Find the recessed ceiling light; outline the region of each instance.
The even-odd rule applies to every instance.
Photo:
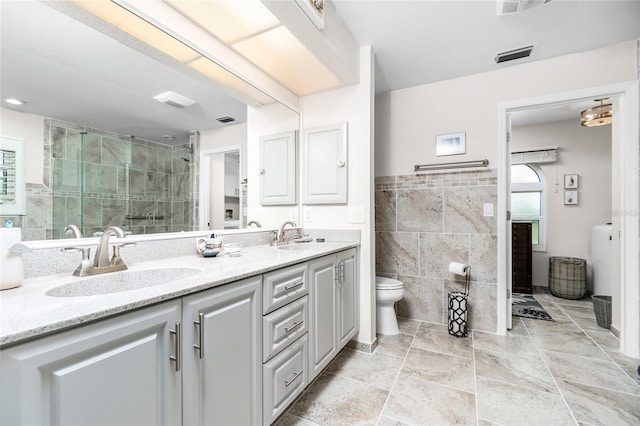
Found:
[[[235,121],[235,118],[227,116],[222,116],[224,117],[220,117],[216,118],[216,120],[222,123],[227,123]]]
[[[26,104],[26,102],[15,98],[5,98],[4,101],[9,104],[17,106],[21,106]]]
[[[163,139],[168,140],[172,140],[175,138],[171,135],[166,134],[162,136]]]

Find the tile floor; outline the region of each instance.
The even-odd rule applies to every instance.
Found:
[[[448,334],[445,326],[400,318],[401,335],[395,336],[379,336],[379,345],[372,355],[345,348],[339,355],[278,421],[278,426],[301,425],[445,425],[454,424],[489,425],[640,425],[640,380],[636,372],[640,360],[626,357],[619,353],[617,338],[607,330],[598,327],[590,300],[568,301],[542,293],[534,295],[556,322],[514,317],[514,328],[505,337],[475,331],[467,338],[456,339]]]

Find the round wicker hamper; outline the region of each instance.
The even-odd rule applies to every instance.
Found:
[[[567,257],[553,256],[549,258],[549,288],[552,295],[567,299],[580,299],[585,297],[587,293],[586,266],[586,260],[572,257]]]

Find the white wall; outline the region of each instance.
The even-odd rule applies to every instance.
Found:
[[[632,41],[595,50],[504,68],[494,71],[385,93],[376,97],[376,176],[386,176],[412,173],[414,164],[454,161],[476,160],[486,158],[490,160],[490,167],[497,164],[497,106],[500,102],[626,81],[636,80],[637,75],[636,42]],[[466,154],[453,157],[435,157],[435,135],[466,131]]]
[[[37,115],[27,114],[0,107],[0,135],[18,139],[23,139],[25,143],[26,175],[26,183],[43,184],[43,170],[44,164],[43,141],[43,134],[44,130],[43,123],[44,118]]]
[[[371,344],[375,339],[375,288],[374,284],[375,270],[375,258],[373,192],[373,160],[374,156],[373,129],[374,57],[370,47],[363,47],[360,51],[360,83],[346,87],[300,98],[302,114],[303,129],[344,122],[348,122],[348,205],[310,205],[313,220],[303,222],[304,227],[316,229],[355,229],[361,231],[360,270],[360,332],[356,338],[360,343]],[[364,220],[360,223],[351,222],[352,211],[364,210]]]
[[[612,151],[611,126],[605,126],[589,128],[580,126],[577,116],[575,120],[512,128],[512,148],[526,148],[546,146],[558,146],[558,162],[539,165],[547,180],[547,252],[533,252],[533,285],[548,286],[548,256],[568,256],[586,259],[589,273],[591,269],[591,229],[594,225],[612,222]],[[564,174],[579,174],[579,205],[564,205]]]
[[[280,104],[272,104],[256,108],[247,106],[247,174],[248,184],[247,197],[247,221],[258,220],[264,228],[278,228],[284,221],[289,220],[299,221],[298,205],[284,206],[260,206],[260,176],[258,170],[260,166],[260,137],[299,129],[299,115],[295,112]]]

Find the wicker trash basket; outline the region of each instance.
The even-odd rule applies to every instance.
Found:
[[[586,260],[578,258],[568,257],[553,256],[549,258],[549,288],[552,295],[567,299],[581,299],[585,297],[587,293],[586,270]]]
[[[612,303],[612,296],[592,295],[591,297],[593,302],[594,310],[598,326],[603,328],[610,329],[612,313],[611,309]]]

